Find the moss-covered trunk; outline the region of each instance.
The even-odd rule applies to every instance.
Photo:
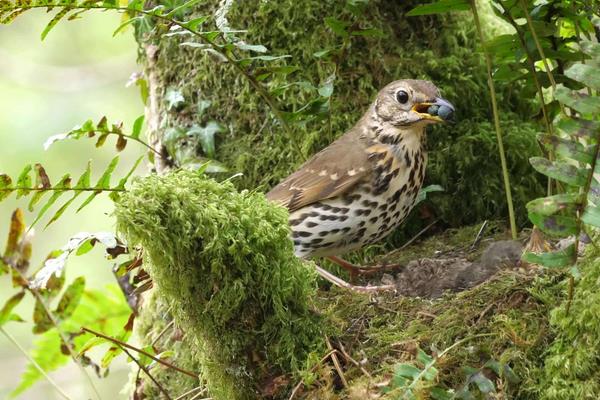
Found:
[[[449,227],[505,214],[505,204],[493,129],[490,123],[485,73],[480,57],[475,53],[476,43],[468,15],[410,18],[404,15],[417,1],[371,1],[362,16],[348,10],[347,1],[297,0],[267,1],[225,1],[209,0],[196,5],[193,14],[212,16],[223,4],[228,6],[227,21],[231,29],[249,30],[241,35],[248,43],[265,45],[272,55],[290,55],[285,65],[299,67],[293,73],[273,76],[260,83],[273,94],[283,113],[296,113],[302,121],[289,124],[292,135],[285,131],[263,99],[240,72],[211,52],[181,44],[191,39],[183,35],[166,35],[171,27],[148,20],[135,29],[148,92],[146,119],[151,142],[163,156],[156,158],[155,167],[160,174],[178,166],[197,167],[209,157],[216,159],[231,171],[244,174],[232,181],[238,189],[265,190],[289,173],[305,159],[338,137],[358,119],[376,91],[391,80],[402,78],[423,78],[432,80],[457,107],[458,124],[430,132],[430,162],[427,173],[428,183],[442,185],[446,191],[431,201],[425,214],[439,218]],[[213,386],[211,395],[217,398],[242,398],[274,393],[290,384],[283,375],[301,364],[307,348],[320,345],[307,343],[292,359],[269,359],[268,370],[264,355],[249,354],[240,365],[254,370],[220,371],[227,363],[228,349],[208,348],[198,340],[209,338],[209,346],[215,346],[221,334],[227,333],[227,323],[214,332],[203,331],[202,324],[207,315],[195,315],[197,303],[210,302],[209,298],[188,298],[197,291],[193,279],[203,279],[199,271],[187,276],[190,266],[199,260],[187,253],[187,271],[150,268],[159,289],[147,296],[141,308],[137,332],[145,346],[153,344],[157,351],[174,349],[173,363],[196,372],[209,356],[223,357],[222,362],[202,376],[209,380],[222,379],[220,386]],[[526,122],[514,123],[528,118],[529,105],[512,86],[501,89],[506,146],[519,210],[542,189],[538,180],[529,173],[527,158],[536,153],[535,126]],[[130,227],[129,234],[139,243],[157,247],[146,252],[151,263],[159,262],[164,267],[181,261],[173,249],[167,252],[146,233]],[[207,384],[165,369],[156,378],[172,395]],[[327,112],[297,112],[319,97],[317,88],[333,78],[333,92]],[[339,36],[331,28],[337,21],[352,27],[374,28],[375,35]],[[415,212],[406,229],[393,235],[387,243],[392,247],[424,226]],[[138,398],[159,398],[160,394],[155,385],[145,378],[135,383]],[[206,130],[218,124],[214,153],[204,142]],[[260,297],[260,288],[243,286],[250,298]],[[186,201],[187,196],[173,188],[174,201]],[[342,49],[337,56],[329,59],[323,57],[324,51]],[[264,346],[271,346],[273,338],[259,338]],[[179,322],[174,331],[170,323],[173,313]],[[256,64],[251,72],[258,77],[261,66]],[[215,30],[214,22],[208,22],[205,30]],[[187,226],[179,233],[186,235],[193,231]],[[169,281],[169,274],[183,274],[176,279]],[[172,2],[156,1],[160,3],[172,8]],[[257,390],[257,382],[263,383],[262,391]],[[306,310],[294,310],[303,316]],[[170,287],[159,287],[170,282]]]

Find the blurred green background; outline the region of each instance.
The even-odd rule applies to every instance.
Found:
[[[129,76],[140,69],[136,64],[136,44],[129,30],[113,38],[112,33],[119,24],[121,16],[102,12],[86,14],[85,18],[57,24],[44,41],[40,41],[40,34],[50,17],[43,11],[31,11],[8,26],[0,24],[0,172],[15,177],[27,163],[41,162],[53,182],[68,171],[76,178],[82,173],[88,160],[92,159],[93,182],[97,178],[114,155],[114,138],[109,138],[104,148],[96,149],[94,140],[67,141],[57,142],[44,152],[43,144],[47,137],[66,131],[90,118],[96,121],[105,114],[111,122],[121,120],[130,128],[135,118],[143,113],[143,106],[136,86],[125,88]],[[31,270],[37,269],[51,250],[62,247],[70,236],[81,231],[93,232],[113,229],[112,202],[102,195],[78,215],[71,209],[47,229],[42,229],[52,212],[36,226]],[[112,263],[103,257],[102,249],[98,248],[83,256],[70,258],[67,268],[67,281],[79,275],[85,275],[88,287],[101,289],[108,283],[114,283],[111,271]],[[17,386],[27,360],[4,336],[0,334],[0,398],[4,398]],[[109,378],[96,379],[103,398],[126,398],[119,392],[127,381],[128,369],[123,358],[112,364]],[[51,374],[62,388],[75,399],[86,399],[88,392],[79,370],[72,364]],[[4,247],[11,213],[17,206],[26,209],[28,198],[17,200],[13,196],[0,204],[0,246]],[[27,349],[31,348],[34,338],[31,332],[31,324],[8,323],[5,327]],[[51,387],[42,379],[30,390],[21,395],[20,399],[59,399]],[[144,150],[132,142],[121,155],[121,170],[127,169]],[[5,276],[0,282],[0,305],[15,292]],[[24,318],[31,320],[32,304],[23,302],[15,311]],[[26,212],[27,222],[31,223],[36,215]]]

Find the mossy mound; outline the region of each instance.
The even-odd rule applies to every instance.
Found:
[[[422,78],[434,81],[457,109],[457,123],[451,126],[436,127],[429,135],[430,157],[426,183],[440,184],[447,193],[432,196],[433,210],[449,226],[457,226],[506,215],[506,205],[494,130],[492,126],[485,69],[471,18],[468,13],[435,16],[407,17],[405,13],[421,2],[415,0],[399,2],[376,0],[370,2],[364,15],[358,17],[349,12],[345,1],[286,0],[233,2],[227,15],[231,28],[249,30],[239,35],[248,43],[265,45],[271,54],[292,56],[284,62],[301,67],[298,71],[284,77],[278,76],[263,81],[266,89],[271,90],[288,85],[276,98],[285,112],[296,111],[319,96],[315,88],[337,70],[329,116],[315,116],[292,126],[293,137],[288,136],[271,114],[258,94],[233,67],[200,50],[179,45],[188,37],[164,37],[167,28],[139,38],[140,44],[153,43],[159,47],[150,71],[155,78],[158,112],[162,116],[158,136],[177,130],[188,133],[185,141],[191,152],[203,156],[202,147],[191,129],[215,120],[227,128],[217,135],[216,158],[232,170],[244,174],[236,182],[239,188],[267,190],[295,169],[307,157],[328,145],[356,122],[381,87],[393,80],[403,78]],[[527,201],[544,193],[540,178],[532,173],[527,159],[539,152],[535,139],[537,125],[531,122],[531,105],[517,87],[498,83],[498,94],[516,210],[523,210]],[[345,39],[334,33],[325,22],[327,16],[351,25],[376,28],[382,32],[381,36],[355,36]],[[409,227],[389,240],[403,242],[424,227],[418,218],[413,218]],[[335,64],[314,56],[320,51],[342,47],[346,48]],[[212,15],[222,2],[210,0],[196,6],[195,15]],[[173,93],[182,94],[183,102],[173,107]],[[265,65],[257,63],[253,73]],[[207,100],[212,106],[204,109]]]
[[[323,333],[326,329],[321,317],[312,311],[311,302],[316,292],[315,270],[294,256],[289,234],[286,210],[268,203],[262,194],[248,191],[238,193],[230,182],[218,183],[197,173],[183,171],[162,176],[153,175],[137,180],[117,204],[116,213],[119,231],[123,233],[131,246],[140,245],[144,250],[145,264],[162,300],[168,304],[178,326],[186,332],[192,344],[187,350],[201,367],[199,372],[212,396],[217,399],[245,399],[256,398],[266,383],[279,376],[292,374],[303,368],[310,353],[321,350]]]

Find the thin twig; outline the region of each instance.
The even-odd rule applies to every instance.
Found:
[[[0,327],[0,330],[19,350],[28,360],[40,373],[50,384],[63,398],[67,400],[71,400],[70,398],[58,385],[44,370],[29,354],[16,340],[13,336],[8,333],[3,327]]]
[[[336,353],[332,353],[331,356],[334,366],[339,376],[344,387],[344,388],[348,388],[348,383],[346,379],[340,364]],[[334,349],[328,337],[326,335],[325,337],[326,345],[329,350],[334,350]]]
[[[490,92],[495,129],[498,143],[498,147],[504,184],[505,191],[507,202],[511,232],[513,240],[517,240],[517,233],[516,222],[512,197],[509,177],[501,131],[495,89],[492,74],[492,63],[491,58],[485,45],[485,40],[481,26],[476,5],[475,0],[470,0],[470,5],[473,15],[476,27],[482,46],[487,69],[487,79]]]
[[[341,353],[348,361],[352,363],[361,370],[362,373],[366,375],[369,379],[372,379],[372,375],[357,361],[348,354],[345,349],[342,343],[338,341],[337,345]]]
[[[174,324],[174,320],[173,320],[169,322],[157,336],[158,337],[154,338],[152,342],[151,341],[151,346],[154,346],[158,341]],[[166,311],[169,312],[169,310]]]
[[[139,360],[134,357],[126,348],[119,344],[118,345],[122,351],[126,353],[138,366],[141,370],[143,370],[146,374],[158,388],[165,396],[168,400],[172,400],[168,393],[152,375],[146,367],[139,362]]]
[[[404,249],[410,245],[428,230],[435,224],[440,220],[436,219],[424,228],[409,240],[400,247],[399,250],[403,250]]]
[[[176,398],[173,400],[182,400],[187,396],[192,394],[199,390],[200,390],[200,392],[195,394],[201,394],[205,393],[206,390],[207,389],[201,386],[197,386],[199,387],[195,387],[192,389],[187,391]]]
[[[475,248],[479,243],[481,240],[483,236],[483,233],[488,223],[488,220],[485,220],[483,224],[481,226],[471,246],[471,250],[475,249]]]
[[[110,341],[116,344],[120,345],[144,355],[165,366],[187,375],[194,378],[198,378],[198,375],[192,372],[185,370],[167,362],[141,349],[135,347],[118,339],[108,336],[104,334],[82,326],[81,330],[92,334]]]

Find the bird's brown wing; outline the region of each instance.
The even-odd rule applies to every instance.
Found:
[[[343,136],[310,159],[296,171],[266,194],[268,199],[287,207],[290,211],[294,211],[306,205],[337,196],[346,192],[363,179],[370,171],[366,146],[360,142],[359,136],[351,133]]]

